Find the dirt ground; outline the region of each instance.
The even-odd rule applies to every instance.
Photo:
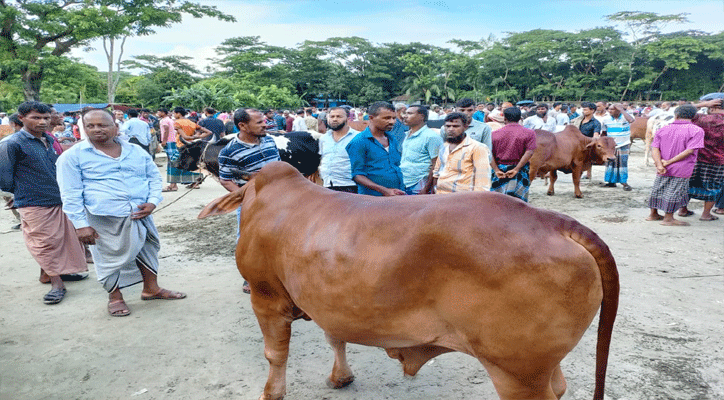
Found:
[[[0,399],[257,399],[263,388],[269,367],[263,355],[262,337],[233,261],[234,215],[201,221],[194,219],[202,207],[225,192],[218,183],[210,181],[172,205],[187,189],[167,194],[155,218],[162,237],[160,284],[189,293],[187,299],[179,301],[141,301],[139,285],[123,290],[132,314],[125,318],[111,318],[106,311],[106,294],[96,280],[92,265],[89,280],[67,283],[68,293],[62,304],[47,307],[41,300],[48,287],[37,282],[39,268],[25,248],[21,233],[9,229],[15,223],[8,211],[0,211]],[[554,197],[546,197],[543,183],[536,179],[531,190],[531,204],[571,215],[598,233],[611,248],[619,268],[621,283],[620,308],[614,331],[607,378],[607,398],[619,400],[668,399],[724,399],[724,220],[703,223],[696,217],[688,217],[691,227],[666,227],[644,220],[649,210],[644,205],[655,175],[653,167],[644,167],[642,144],[634,144],[630,164],[632,192],[598,187],[603,177],[603,167],[594,167],[593,182],[583,181],[584,200],[574,198],[570,175],[560,176]],[[404,379],[399,362],[388,358],[382,349],[348,345],[349,360],[357,380],[348,388],[333,391],[324,384],[334,359],[320,329],[313,322],[294,322],[286,388],[288,399],[497,399],[488,375],[476,359],[457,353],[443,355],[426,364],[414,379]],[[593,398],[597,318],[576,348],[561,363],[569,385],[564,400]],[[692,200],[691,209],[700,214],[702,202]]]

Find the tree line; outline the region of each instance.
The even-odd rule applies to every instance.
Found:
[[[501,38],[489,37],[478,41],[450,40],[448,48],[421,43],[374,43],[359,37],[336,37],[321,41],[305,41],[294,47],[272,46],[257,36],[231,37],[218,45],[209,70],[199,71],[188,57],[143,55],[126,60],[114,59],[114,43],[119,51],[127,38],[152,33],[152,28],[179,22],[183,12],[198,17],[234,20],[215,8],[184,1],[132,0],[50,1],[31,7],[27,1],[10,13],[5,0],[0,0],[0,89],[0,107],[8,110],[27,98],[49,102],[116,102],[151,107],[179,105],[196,109],[208,106],[227,111],[238,106],[263,107],[296,107],[308,104],[342,101],[355,106],[402,96],[408,101],[444,104],[466,96],[478,101],[570,101],[593,100],[654,102],[664,99],[693,99],[707,93],[724,90],[724,32],[679,31],[662,35],[664,26],[687,22],[686,14],[666,15],[644,12],[620,12],[605,17],[610,25],[573,32],[540,29],[510,33]],[[58,50],[87,45],[90,39],[102,37],[109,62],[109,71],[102,72]],[[79,12],[86,20],[83,31],[74,32],[68,15]],[[135,4],[134,13],[119,11]],[[86,7],[73,8],[73,3],[84,3]],[[43,19],[31,18],[45,12]],[[89,10],[89,1],[98,7]]]

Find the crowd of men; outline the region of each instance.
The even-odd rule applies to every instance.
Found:
[[[673,112],[677,121],[658,132],[652,147],[657,175],[648,203],[651,213],[647,219],[669,225],[686,225],[672,216],[693,214],[687,207],[690,197],[705,201],[700,220],[711,221],[724,212],[724,113],[721,99],[692,104],[682,101],[674,110],[668,102],[649,108],[631,105],[584,102],[577,106],[559,103],[522,105],[477,103],[464,97],[449,108],[377,102],[362,110],[344,106],[321,109],[309,108],[292,111],[242,108],[230,113],[207,108],[198,113],[182,108],[150,110],[87,110],[81,115],[60,115],[46,103],[25,102],[6,120],[15,132],[0,141],[0,189],[19,219],[28,249],[41,267],[41,282],[51,282],[51,290],[44,297],[45,304],[58,304],[67,293],[63,281],[75,279],[88,270],[83,245],[89,245],[99,281],[109,293],[108,311],[113,317],[131,314],[119,290],[143,282],[142,299],[182,299],[186,294],[161,288],[157,283],[159,238],[151,213],[161,201],[161,192],[176,191],[179,183],[198,189],[202,176],[197,172],[176,168],[181,149],[193,141],[217,142],[227,134],[235,135],[218,155],[220,184],[231,192],[241,187],[267,163],[281,160],[275,141],[266,132],[309,131],[319,137],[320,175],[323,186],[331,190],[375,196],[442,194],[459,192],[494,191],[527,201],[530,184],[529,162],[536,148],[536,128],[556,132],[572,124],[588,137],[610,136],[616,143],[615,159],[607,164],[603,186],[631,191],[628,181],[628,157],[631,141],[629,128],[636,115],[650,116]],[[163,150],[168,156],[165,188],[153,156]]]

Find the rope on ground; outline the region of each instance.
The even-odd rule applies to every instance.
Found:
[[[688,276],[672,277],[676,279],[695,278],[714,277],[719,277],[724,276],[724,274],[713,274],[711,275],[696,275]]]
[[[180,196],[176,199],[160,208],[156,209],[151,213],[154,214],[168,207],[176,202],[193,191],[193,189],[190,189],[185,193]],[[204,182],[204,180],[211,174],[205,174],[201,179],[196,182],[194,183],[198,185],[199,185]]]

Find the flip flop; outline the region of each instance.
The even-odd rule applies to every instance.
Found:
[[[723,215],[724,215],[724,208],[719,208],[712,211],[712,212],[716,214]]]
[[[66,288],[58,289],[60,288],[54,288],[49,291],[43,298],[44,304],[50,305],[59,303],[63,300],[65,295],[67,291]]]
[[[174,188],[172,189],[167,187],[162,189],[162,192],[173,192],[178,190],[178,188]]]
[[[141,300],[153,300],[157,299],[168,300],[176,300],[185,298],[186,294],[179,292],[169,290],[165,289],[161,289],[160,291],[153,295],[149,296],[141,295]]]
[[[110,301],[108,304],[108,311],[111,316],[116,317],[123,317],[127,316],[131,313],[124,300],[118,300],[114,301]]]
[[[711,218],[703,219],[705,218],[699,218],[700,221],[714,221],[719,219],[719,217],[712,215],[711,214]]]
[[[695,214],[693,211],[689,210],[686,210],[688,211],[684,214],[679,213],[676,215],[683,217],[687,217],[691,216]]]

